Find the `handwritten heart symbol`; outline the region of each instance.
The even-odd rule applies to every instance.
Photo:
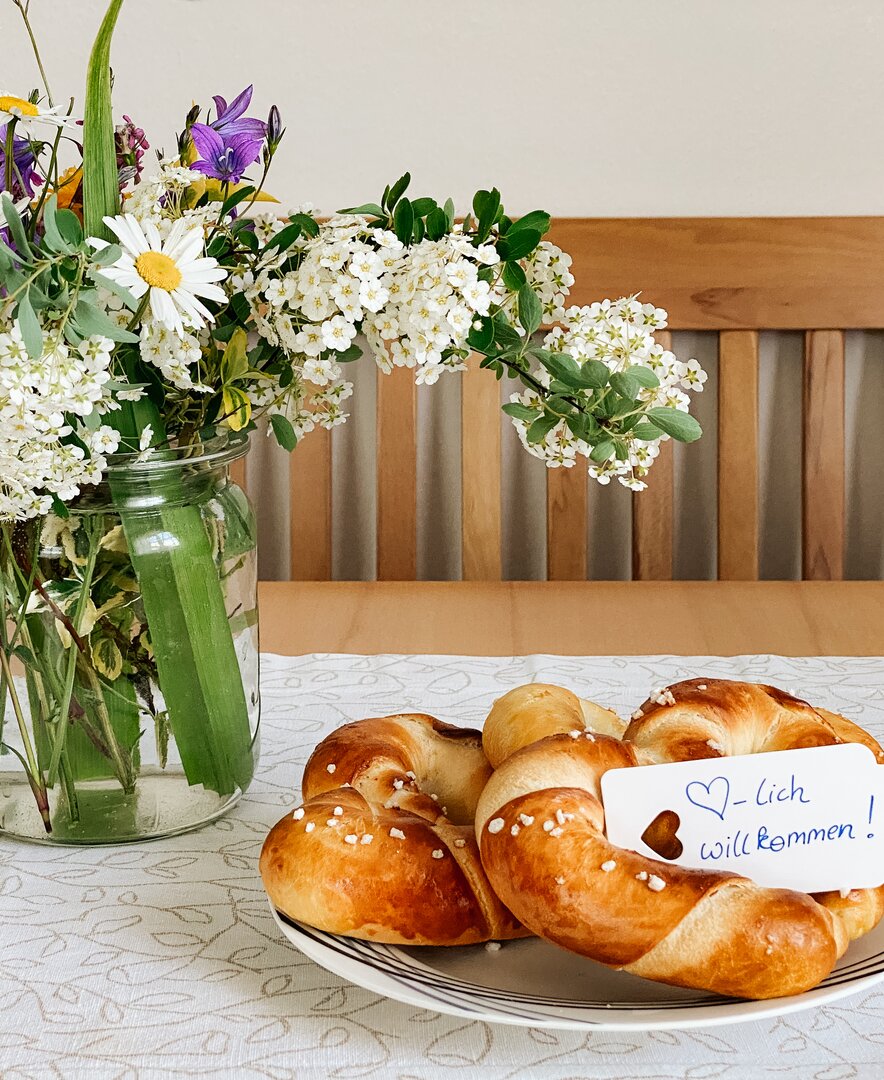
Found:
[[[655,817],[642,834],[641,839],[649,848],[662,857],[671,861],[678,859],[683,852],[683,845],[677,835],[677,831],[680,825],[679,815],[673,810],[664,810]]]
[[[686,787],[685,791],[688,801],[700,808],[710,811],[723,821],[729,798],[729,782],[725,776],[717,776],[707,784],[699,781],[692,781]]]

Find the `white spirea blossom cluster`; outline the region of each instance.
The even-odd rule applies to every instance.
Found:
[[[413,368],[417,384],[434,384],[444,371],[462,370],[470,351],[465,342],[475,320],[496,305],[512,308],[516,296],[504,286],[498,271],[489,283],[479,277],[481,267],[498,267],[500,259],[492,243],[475,246],[458,228],[437,240],[426,239],[406,248],[392,231],[369,226],[367,217],[340,214],[321,226],[317,236],[298,245],[301,261],[296,269],[279,274],[280,255],[260,268],[257,274],[235,275],[230,284],[244,292],[260,335],[287,352],[300,376],[300,383],[285,390],[270,382],[252,393],[252,405],[285,414],[300,437],[317,423],[330,428],[347,419],[340,406],[352,391],[334,354],[349,351],[360,328],[378,365],[386,373],[396,366]],[[549,318],[559,318],[571,283],[570,257],[551,244],[542,242],[523,267]],[[278,217],[262,214],[256,220],[256,232],[264,244],[284,226]]]
[[[0,333],[0,519],[23,520],[50,512],[53,494],[64,503],[77,495],[81,486],[98,483],[107,464],[105,455],[118,450],[119,434],[97,419],[114,406],[109,388],[111,353],[115,343],[104,337],[90,337],[75,349],[44,333],[44,352],[38,359],[31,359],[16,325]],[[66,439],[75,433],[82,446]]]
[[[707,376],[696,360],[682,362],[654,339],[653,332],[666,326],[667,312],[632,297],[613,301],[608,300],[583,307],[571,307],[565,312],[562,323],[545,336],[544,347],[552,352],[567,353],[580,364],[594,359],[603,362],[611,372],[626,371],[635,366],[651,369],[659,381],[659,387],[639,390],[637,401],[643,407],[665,406],[688,412],[690,400],[685,390],[701,392]],[[614,477],[631,490],[642,490],[647,486],[642,480],[660,451],[660,443],[669,436],[653,440],[630,439],[628,457],[624,460],[611,459],[599,464],[589,462],[589,475],[605,486]],[[530,443],[527,438],[528,423],[513,419],[523,445],[528,452],[543,459],[549,467],[573,467],[579,454],[589,458],[593,446],[574,435],[563,418],[540,442]],[[510,401],[528,405],[539,404],[540,396],[531,389],[511,395]],[[550,375],[542,368],[533,374],[546,387],[550,381]]]

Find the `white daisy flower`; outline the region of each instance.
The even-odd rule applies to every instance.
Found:
[[[216,283],[226,278],[227,274],[214,258],[203,256],[204,238],[202,228],[189,226],[185,219],[177,218],[164,241],[152,221],[141,223],[132,215],[124,214],[114,217],[105,217],[104,222],[115,234],[123,251],[122,257],[109,267],[103,268],[102,273],[130,291],[137,300],[149,292],[150,309],[154,319],[180,335],[184,333],[184,319],[190,328],[198,329],[215,319],[197,297],[223,303],[227,296]],[[106,242],[92,238],[90,242],[98,249],[108,246]]]
[[[64,126],[71,120],[64,112],[62,106],[44,107],[12,94],[0,93],[0,126],[4,126],[12,121],[16,121],[16,134],[21,135],[29,133],[32,127],[41,123],[45,123],[60,127]]]

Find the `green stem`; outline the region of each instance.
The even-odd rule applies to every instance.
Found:
[[[28,10],[27,5],[18,0],[14,0],[21,13],[31,44],[35,58],[47,96],[50,107],[54,104],[52,94],[37,43],[35,35],[28,17]]]
[[[68,728],[68,719],[79,650],[73,640],[69,647],[63,692],[59,708],[57,726],[54,736],[48,772],[48,784],[53,787],[57,778],[58,767]],[[78,597],[72,622],[78,637],[87,602],[91,593],[91,584],[98,552],[98,545],[93,534],[90,538],[87,560],[83,573],[81,589]]]
[[[11,199],[13,184],[14,146],[14,131],[17,120],[13,119],[8,122],[6,130],[4,150],[5,160],[4,190],[9,192]]]
[[[5,646],[0,648],[0,666],[7,692],[9,696],[19,729],[26,756],[26,773],[47,832],[51,831],[46,782],[39,768],[27,727],[20,701],[14,683]]]

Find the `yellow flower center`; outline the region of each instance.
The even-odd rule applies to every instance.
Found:
[[[0,95],[0,111],[6,112],[15,115],[34,117],[39,115],[38,107],[33,103],[21,98],[10,95]]]
[[[148,251],[139,255],[135,261],[135,267],[138,274],[149,286],[172,292],[181,284],[182,276],[180,271],[174,261],[168,256],[162,253],[154,251]]]

